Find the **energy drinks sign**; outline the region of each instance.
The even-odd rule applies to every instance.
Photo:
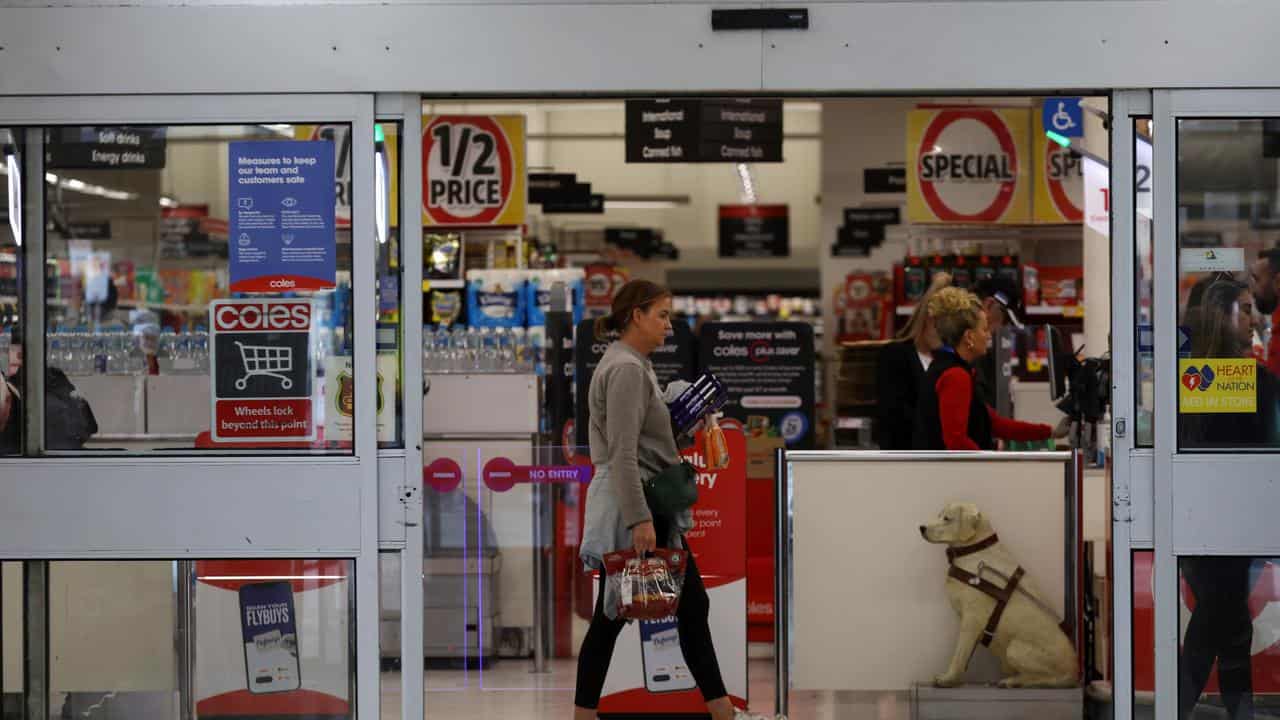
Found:
[[[1044,107],[1036,121],[1037,128],[1033,133],[1034,181],[1034,221],[1040,223],[1079,223],[1084,218],[1084,158],[1049,138],[1045,131],[1050,131],[1067,138],[1083,137],[1083,128],[1080,118],[1080,98],[1048,98],[1043,103]]]
[[[1179,411],[1186,414],[1221,413],[1253,414],[1257,412],[1258,363],[1253,358],[1185,358],[1179,360]]]
[[[1016,224],[1029,222],[1031,216],[1029,159],[1027,152],[1030,119],[1028,110],[1012,108],[952,107],[917,109],[909,112],[907,139],[908,217],[911,222],[930,223]]]
[[[525,222],[527,199],[525,117],[521,115],[484,116],[480,115],[426,115],[423,119],[422,152],[422,193],[423,225],[430,226],[517,226]]]

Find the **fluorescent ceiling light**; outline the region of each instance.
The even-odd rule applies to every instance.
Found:
[[[171,209],[180,207],[180,203],[176,199],[166,196],[162,196],[159,201],[159,205],[162,207]]]
[[[115,200],[125,201],[136,199],[140,196],[136,193],[119,190],[85,182],[75,178],[61,178],[57,175],[52,173],[45,173],[45,181],[60,188],[84,194]]]
[[[757,201],[757,195],[750,168],[746,163],[739,163],[736,167],[742,186],[742,190],[741,197],[743,202],[747,204],[755,204]]]
[[[388,239],[388,217],[389,213],[388,180],[387,176],[389,172],[386,155],[381,148],[375,152],[375,221],[376,240],[380,244],[385,244]]]

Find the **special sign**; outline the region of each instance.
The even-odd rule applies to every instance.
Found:
[[[524,223],[527,201],[525,119],[522,115],[492,116],[428,115],[423,118],[422,150],[423,156],[423,224],[429,226],[514,226]]]
[[[958,107],[914,110],[908,114],[907,152],[908,215],[911,222],[934,223],[1026,223],[1031,217],[1026,148],[1030,117],[1026,109]]]
[[[1077,223],[1082,221],[1084,216],[1084,159],[1058,143],[1050,140],[1045,133],[1046,128],[1071,139],[1083,136],[1083,130],[1073,118],[1058,121],[1051,127],[1045,128],[1045,119],[1056,117],[1053,113],[1047,111],[1042,113],[1035,119],[1036,129],[1033,133],[1035,167],[1034,216],[1035,222],[1052,223]],[[1044,101],[1047,109],[1067,103],[1061,99],[1055,98]],[[1056,115],[1064,115],[1065,111]]]

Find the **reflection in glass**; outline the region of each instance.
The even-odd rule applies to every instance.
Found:
[[[1254,718],[1255,694],[1273,694],[1280,686],[1280,649],[1275,645],[1280,638],[1280,621],[1271,609],[1280,588],[1272,560],[1247,557],[1182,557],[1180,561],[1180,617],[1183,630],[1179,672],[1179,718],[1222,717],[1221,712],[1207,708],[1221,708],[1231,720]]]
[[[377,242],[378,322],[377,342],[378,362],[378,447],[404,447],[401,381],[402,360],[401,343],[403,265],[400,226],[401,125],[397,122],[383,122],[375,125],[375,234]]]
[[[1261,119],[1199,119],[1178,121],[1178,356],[1178,387],[1180,448],[1205,450],[1268,449],[1280,445],[1280,381],[1280,339],[1274,331],[1280,275],[1280,257],[1274,230],[1280,227],[1277,174],[1280,169],[1280,129]]]
[[[1136,356],[1137,360],[1135,389],[1136,397],[1136,446],[1149,447],[1154,445],[1153,409],[1154,405],[1154,360],[1153,273],[1152,241],[1153,235],[1153,193],[1151,119],[1134,120],[1134,196],[1135,276],[1134,290]]]
[[[23,211],[22,185],[24,169],[20,153],[21,131],[0,128],[0,174],[3,174],[6,200],[0,207],[0,455],[21,453],[22,447],[22,408],[19,390],[23,382],[21,374],[22,358],[20,276],[20,258]]]
[[[354,374],[351,370],[351,144],[348,124],[323,125],[151,126],[76,126],[45,129],[47,322],[46,445],[48,450],[101,452],[282,450],[347,454],[353,446]],[[283,299],[310,306],[305,327],[209,326],[215,302],[242,301],[260,304],[230,306],[249,323]],[[301,337],[294,342],[273,335],[288,330]],[[272,386],[268,371],[290,376]],[[237,374],[226,383],[211,383],[216,375]],[[255,338],[228,334],[261,331]],[[233,380],[239,394],[225,388]]]

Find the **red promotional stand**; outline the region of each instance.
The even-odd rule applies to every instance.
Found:
[[[739,422],[727,420],[722,422],[731,460],[726,470],[709,471],[701,454],[702,438],[684,455],[698,470],[699,500],[693,509],[695,526],[686,537],[710,597],[710,625],[719,663],[730,698],[740,708],[747,707],[746,566],[747,489],[746,474],[746,442]],[[631,623],[619,637],[599,708],[600,715],[647,716],[704,714],[707,707],[683,663],[673,622],[660,621],[654,624]]]

